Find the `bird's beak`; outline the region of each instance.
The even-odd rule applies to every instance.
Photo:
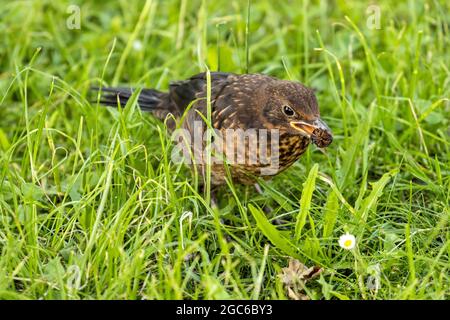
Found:
[[[325,122],[319,118],[311,122],[299,121],[293,121],[289,124],[300,133],[305,136],[311,139],[317,146],[322,147],[326,147],[331,143],[332,139],[332,135],[331,130]]]
[[[331,133],[330,129],[325,122],[320,119],[318,119],[312,122],[298,121],[294,121],[290,122],[290,125],[295,129],[304,135],[310,138],[313,134],[315,130],[326,131]]]

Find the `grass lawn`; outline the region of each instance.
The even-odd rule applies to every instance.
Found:
[[[0,1],[0,229],[0,298],[31,299],[346,299],[449,299],[450,291],[450,52],[450,6],[448,1],[378,1],[375,7],[364,1],[251,1],[250,15],[246,1],[229,0],[129,1]],[[322,116],[334,132],[334,141],[325,151],[312,146],[297,163],[270,181],[261,183],[263,195],[251,187],[229,184],[218,191],[218,208],[212,208],[198,187],[200,180],[187,167],[171,162],[172,143],[162,124],[130,103],[121,111],[99,106],[90,98],[89,87],[102,85],[128,85],[166,90],[170,81],[182,79],[207,69],[242,73],[260,73],[301,82],[315,88]],[[320,266],[323,270],[316,278],[285,285],[286,268],[292,257],[308,267]],[[348,232],[356,237],[356,248],[347,251],[339,246],[339,237]],[[273,207],[273,213],[265,214],[262,207]],[[285,221],[283,225],[273,224],[274,219]]]

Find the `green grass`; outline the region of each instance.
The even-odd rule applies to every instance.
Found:
[[[319,277],[306,283],[305,294],[312,299],[450,299],[450,229],[449,225],[450,171],[450,53],[449,5],[447,1],[380,1],[381,30],[366,27],[368,1],[251,1],[249,16],[247,1],[86,1],[81,4],[81,30],[69,30],[66,26],[70,1],[1,1],[0,26],[0,298],[47,299],[210,299],[227,298],[283,299],[288,298],[279,275],[292,255],[308,266],[319,265],[324,269]],[[90,85],[128,85],[166,89],[170,80],[182,79],[206,69],[215,70],[243,73],[247,70],[302,82],[317,89],[321,113],[334,132],[334,143],[323,153],[313,145],[299,162],[263,186],[264,195],[259,195],[251,188],[230,184],[219,190],[219,209],[213,209],[198,188],[197,175],[170,160],[171,140],[160,123],[131,104],[118,112],[89,103],[88,93]],[[352,252],[339,248],[338,237],[347,231],[357,236],[357,246]],[[366,284],[373,271],[380,268],[380,290],[371,290]],[[260,209],[268,204],[275,212],[265,216]],[[272,219],[286,220],[287,226],[272,225]],[[136,39],[142,42],[141,51],[135,44]]]

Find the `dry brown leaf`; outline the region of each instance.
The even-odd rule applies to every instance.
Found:
[[[323,270],[321,267],[315,266],[309,268],[296,259],[291,258],[289,262],[288,267],[282,269],[282,275],[281,273],[282,282],[287,285],[290,285],[299,281],[305,282],[318,276]]]
[[[288,263],[288,267],[282,268],[282,273],[279,275],[283,284],[284,284],[286,289],[287,289],[288,297],[294,300],[309,300],[309,297],[302,292],[306,282],[318,276],[323,270],[321,267],[315,266],[309,268],[299,261],[299,260],[291,258]]]

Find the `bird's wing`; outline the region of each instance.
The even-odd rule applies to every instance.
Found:
[[[211,93],[212,115],[213,126],[217,129],[237,129],[258,128],[262,126],[259,120],[260,109],[264,103],[264,92],[263,88],[274,79],[265,75],[257,74],[238,75],[231,73],[211,72]],[[186,80],[171,83],[169,93],[170,100],[180,109],[180,114],[182,114],[186,108],[192,101],[196,101],[189,111],[186,120],[186,125],[190,130],[194,121],[202,121],[198,113],[199,112],[206,116],[207,104],[206,98],[207,94],[207,84],[206,73],[200,73]]]
[[[256,129],[261,127],[260,118],[261,110],[265,103],[265,95],[264,90],[265,86],[273,80],[273,78],[259,74],[248,74],[233,77],[221,91],[214,104],[213,117],[214,127],[218,129],[247,129],[254,128]]]
[[[207,80],[206,73],[200,73],[186,80],[171,82],[169,92],[170,100],[179,108],[181,115],[186,108],[192,101],[206,97],[207,87]],[[217,72],[211,72],[211,93],[212,99],[219,95],[222,88],[228,84],[230,76],[231,77],[235,75],[231,73]],[[204,104],[197,104],[199,107]]]

